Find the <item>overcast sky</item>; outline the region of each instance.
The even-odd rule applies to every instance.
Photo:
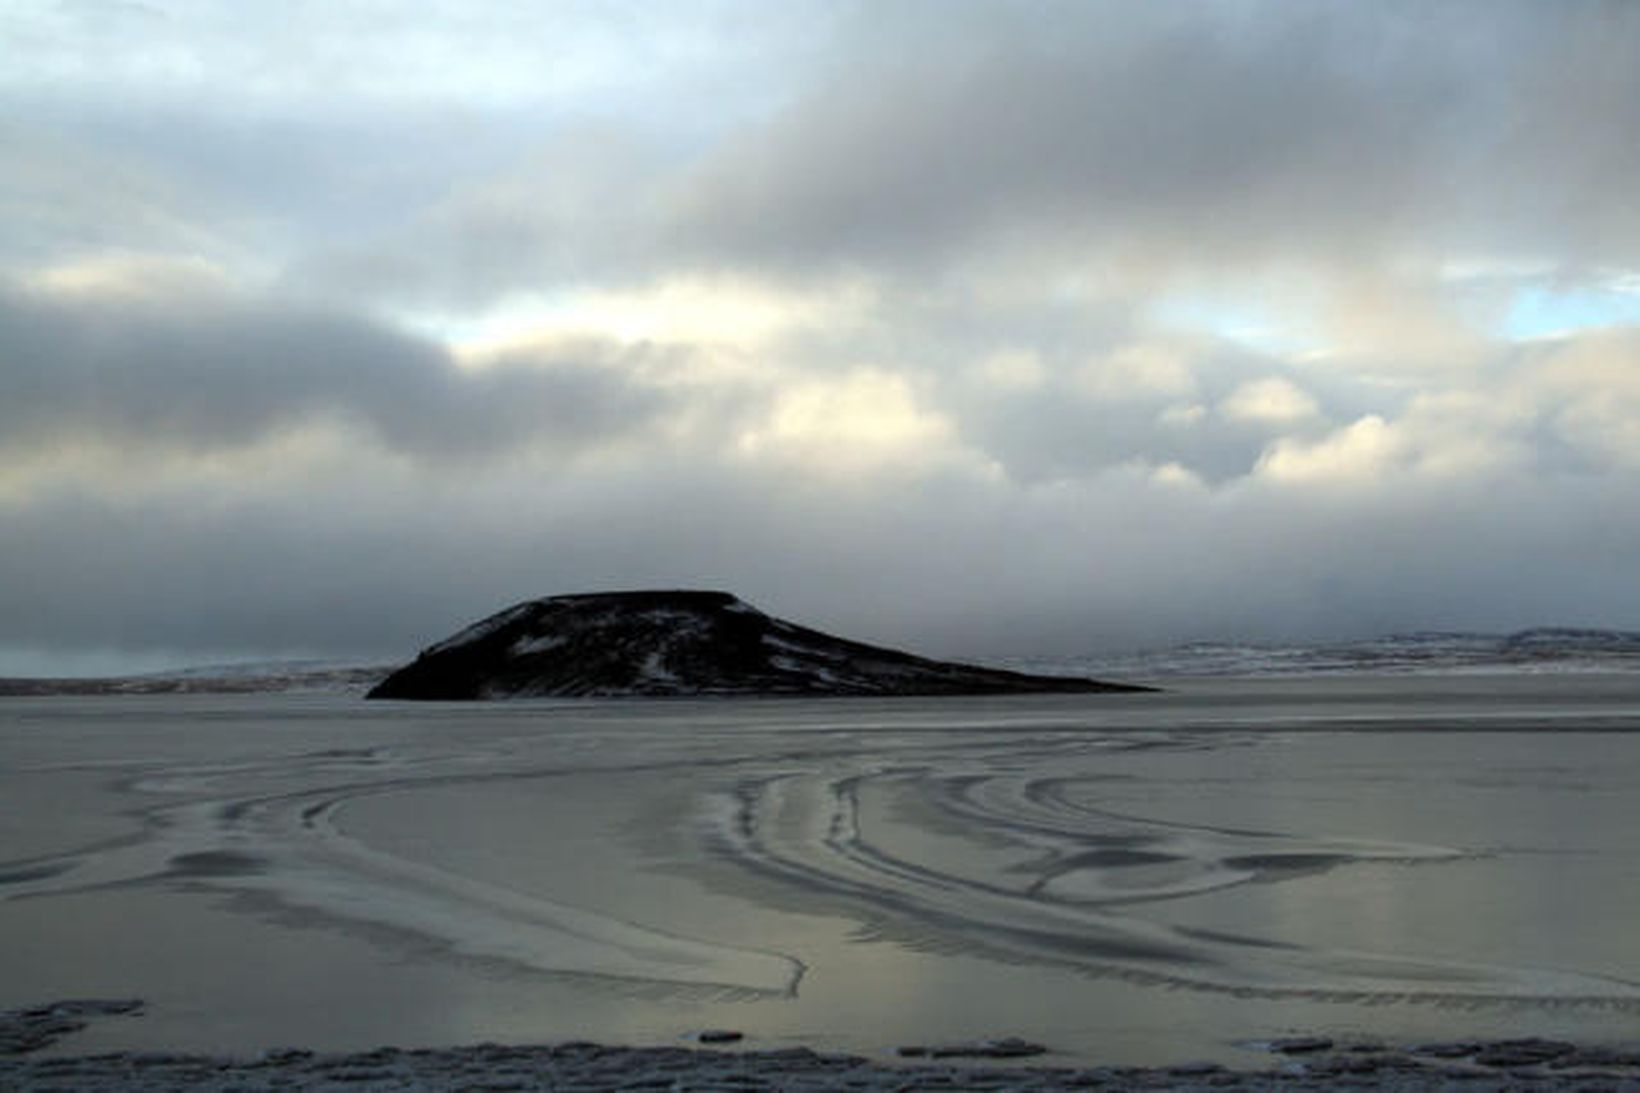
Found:
[[[500,2],[496,0],[7,0],[0,26],[0,674],[274,655],[404,656],[476,617],[534,595],[643,586],[721,587],[797,621],[940,655],[1072,653],[1217,638],[1280,639],[1552,624],[1640,627],[1640,5],[1628,3],[994,2]]]

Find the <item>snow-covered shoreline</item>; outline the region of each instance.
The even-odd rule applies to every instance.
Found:
[[[1375,1043],[1338,1043],[1322,1038],[1295,1038],[1267,1044],[1273,1062],[1266,1069],[1238,1072],[1213,1062],[1155,1067],[1056,1066],[1048,1049],[1012,1038],[969,1045],[903,1048],[901,1063],[802,1048],[732,1050],[700,1046],[624,1047],[579,1041],[549,1045],[482,1044],[447,1048],[381,1049],[328,1055],[298,1048],[274,1049],[251,1058],[136,1050],[71,1056],[40,1053],[94,1020],[140,1014],[141,1002],[80,1000],[0,1012],[0,1088],[22,1090],[267,1090],[287,1088],[369,1090],[466,1089],[507,1090],[823,1090],[1300,1089],[1359,1087],[1399,1090],[1640,1089],[1640,1049],[1616,1049],[1540,1039],[1463,1042],[1394,1047]],[[738,1033],[703,1034],[701,1041],[735,1041]]]
[[[804,1048],[738,1052],[688,1047],[625,1047],[576,1042],[556,1045],[479,1045],[442,1049],[379,1049],[349,1054],[316,1054],[300,1049],[277,1050],[254,1059],[148,1052],[38,1058],[0,1058],[0,1087],[19,1090],[270,1090],[287,1088],[369,1090],[469,1089],[500,1090],[914,1090],[1225,1089],[1234,1090],[1372,1088],[1402,1091],[1571,1089],[1640,1090],[1640,1067],[1602,1062],[1604,1053],[1568,1058],[1565,1066],[1530,1064],[1503,1068],[1437,1060],[1397,1051],[1323,1056],[1306,1062],[1284,1061],[1263,1071],[1235,1071],[1211,1062],[1162,1067],[1080,1067],[929,1064],[896,1065],[848,1055],[823,1054]]]

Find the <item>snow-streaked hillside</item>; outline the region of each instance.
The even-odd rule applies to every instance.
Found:
[[[503,610],[426,649],[417,660],[384,680],[371,694],[371,698],[470,699],[540,696],[822,695],[914,695],[1096,691],[1129,689],[1082,678],[1037,675],[937,661],[839,638],[771,617],[724,592],[667,590],[560,596],[526,602]]]

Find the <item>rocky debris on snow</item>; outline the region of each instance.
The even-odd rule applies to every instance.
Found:
[[[901,1057],[942,1059],[956,1058],[1010,1059],[1040,1055],[1048,1050],[1045,1046],[1014,1037],[930,1046],[912,1045],[900,1047],[897,1052]]]
[[[140,1000],[126,999],[120,1000],[77,999],[0,1012],[0,1056],[20,1055],[46,1048],[63,1037],[86,1028],[89,1018],[133,1014],[141,1011],[143,1004]]]
[[[698,1033],[694,1039],[703,1044],[725,1044],[739,1042],[744,1038],[744,1033],[735,1030],[721,1029],[707,1029]]]

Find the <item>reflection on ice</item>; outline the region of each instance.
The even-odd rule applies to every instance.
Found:
[[[931,933],[1009,955],[1040,958],[1182,986],[1356,998],[1500,999],[1534,997],[1640,999],[1636,985],[1607,977],[1349,952],[1311,951],[1277,938],[1229,937],[1147,921],[1141,905],[1248,883],[1280,883],[1299,876],[1370,861],[1410,865],[1461,858],[1459,850],[1406,844],[1317,839],[1285,834],[1155,822],[1094,807],[1099,780],[1014,774],[993,778],[966,773],[976,757],[967,754],[954,775],[932,768],[840,777],[794,774],[742,783],[715,834],[720,849],[739,863],[801,888],[842,896],[912,932]],[[930,809],[976,845],[953,866],[936,867],[916,852],[926,838],[912,825],[890,821]],[[1055,754],[1043,769],[1064,769],[1067,757]]]
[[[35,897],[123,884],[172,881],[259,895],[281,906],[351,923],[407,932],[461,957],[500,961],[537,971],[590,975],[758,993],[791,994],[803,969],[793,958],[753,950],[708,944],[546,898],[479,881],[369,847],[339,831],[334,819],[348,802],[388,790],[402,792],[419,784],[443,784],[450,778],[427,769],[408,779],[397,769],[390,778],[315,791],[241,799],[217,799],[155,810],[149,816],[149,837],[134,844],[34,865],[32,877],[16,877],[3,891],[7,898]],[[145,788],[176,790],[180,782],[153,780]],[[220,785],[224,770],[207,779]]]

